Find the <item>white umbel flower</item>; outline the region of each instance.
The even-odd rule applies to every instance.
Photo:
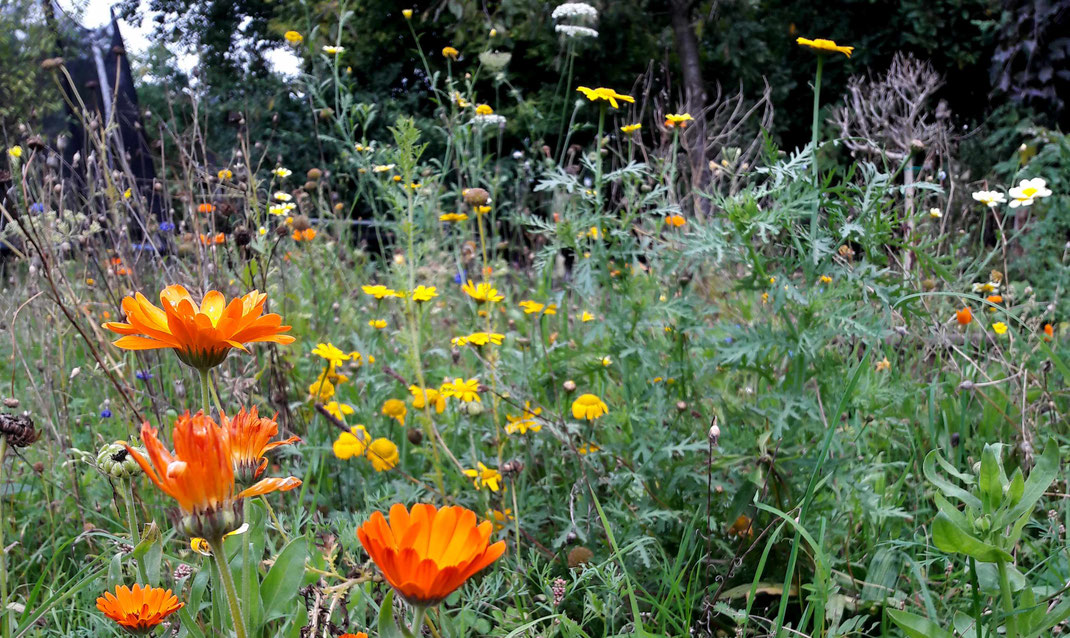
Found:
[[[1033,178],[1035,179],[1022,180],[1018,187],[1013,187],[1008,191],[1011,198],[1009,205],[1012,209],[1021,206],[1029,206],[1033,204],[1036,198],[1041,198],[1050,196],[1053,192],[1046,187],[1046,181],[1041,178]]]
[[[476,115],[472,118],[471,123],[476,125],[490,127],[504,127],[506,121],[506,117],[496,114],[488,114],[484,115]]]
[[[588,37],[597,38],[599,34],[597,30],[588,27],[571,25],[558,25],[554,28],[557,33],[567,37],[582,38]]]
[[[553,10],[551,16],[555,21],[564,18],[583,18],[596,19],[598,15],[597,10],[592,6],[586,3],[580,2],[568,2],[560,5]]]

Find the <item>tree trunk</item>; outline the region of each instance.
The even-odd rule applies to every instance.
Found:
[[[691,192],[687,199],[691,199],[696,214],[708,200],[698,197],[694,192],[708,182],[705,152],[706,130],[705,111],[707,96],[702,76],[697,37],[691,23],[692,0],[670,0],[669,5],[676,49],[682,71],[684,90],[684,111],[691,114],[695,121],[682,133],[681,140],[689,158]]]

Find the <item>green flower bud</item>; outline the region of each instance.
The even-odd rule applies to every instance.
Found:
[[[141,472],[141,468],[130,454],[126,450],[124,442],[119,441],[105,445],[99,452],[96,459],[96,466],[104,473],[114,479],[129,479]],[[137,450],[143,454],[142,450]]]

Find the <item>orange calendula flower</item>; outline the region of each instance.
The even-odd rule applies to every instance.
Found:
[[[459,506],[438,508],[430,504],[415,504],[410,512],[403,504],[395,504],[390,510],[389,521],[378,511],[356,531],[360,542],[383,573],[384,578],[410,604],[419,607],[435,606],[471,577],[498,559],[505,551],[505,541],[489,544],[494,525],[489,521],[477,522],[476,513]]]
[[[854,47],[837,45],[834,41],[825,39],[810,39],[799,37],[797,40],[797,45],[804,46],[822,53],[827,52],[836,52],[845,54],[850,59]]]
[[[255,290],[228,303],[222,293],[213,290],[206,293],[199,305],[182,285],[171,285],[160,292],[162,309],[149,302],[141,293],[123,299],[122,306],[128,323],[108,322],[102,327],[124,336],[113,344],[127,350],[173,349],[184,363],[200,370],[206,370],[221,364],[233,348],[246,351],[244,344],[256,342],[272,342],[286,345],[295,341],[294,337],[283,334],[292,327],[282,325],[279,314],[262,314],[268,296]]]
[[[1054,328],[1052,324],[1048,323],[1043,326],[1044,340],[1047,341],[1051,341],[1054,336]]]
[[[571,408],[574,418],[592,420],[599,418],[608,412],[608,407],[600,397],[590,393],[579,396],[573,403]]]
[[[303,241],[311,241],[316,237],[317,231],[312,228],[301,230],[294,230],[292,237],[293,240],[298,242]]]
[[[278,433],[279,428],[275,418],[261,417],[256,407],[247,410],[243,407],[233,419],[228,419],[225,414],[221,415],[222,427],[227,430],[229,436],[236,480],[239,484],[250,485],[262,475],[268,463],[265,453],[282,446],[302,442],[298,436],[292,436],[285,440],[271,442]]]
[[[174,451],[169,453],[158,438],[156,429],[146,422],[141,425],[141,438],[148,458],[127,444],[126,449],[157,488],[177,501],[182,512],[179,528],[189,536],[220,540],[224,534],[240,527],[242,514],[240,502],[244,498],[293,489],[302,484],[296,477],[280,478],[266,478],[240,492],[236,492],[233,449],[229,431],[201,412],[191,416],[188,411],[175,421],[172,435]]]
[[[207,246],[224,244],[225,240],[225,234],[221,232],[213,236],[211,236],[204,234],[200,234],[200,241],[202,245]]]
[[[214,204],[208,203],[201,203],[198,207],[198,212],[203,214],[212,213],[214,212],[216,208]]]
[[[343,634],[340,638],[368,638],[368,634],[364,632],[357,632],[356,634],[350,633]]]
[[[686,223],[686,219],[682,215],[676,214],[666,216],[666,223],[671,226],[678,228],[684,226]]]
[[[97,609],[128,631],[135,634],[147,634],[169,616],[184,606],[170,590],[135,584],[133,588],[118,586],[113,594],[110,590],[96,600]]]
[[[967,325],[972,322],[973,318],[971,309],[968,306],[956,311],[956,318],[957,322],[961,325]]]

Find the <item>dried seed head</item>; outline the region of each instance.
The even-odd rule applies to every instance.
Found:
[[[308,170],[306,176],[309,181],[314,181],[318,180],[322,177],[323,173],[321,169],[313,167]]]
[[[27,447],[35,442],[39,437],[39,433],[36,429],[32,420],[28,415],[17,415],[0,414],[0,436],[3,436],[11,446],[19,448]]]
[[[240,226],[235,229],[233,236],[235,244],[238,246],[246,246],[251,242],[252,236],[248,228]]]
[[[578,546],[570,550],[567,558],[569,568],[576,568],[592,562],[594,556],[591,550],[582,546]]]
[[[484,205],[489,201],[490,197],[489,193],[485,189],[479,188],[470,188],[462,190],[462,196],[465,202],[466,203],[471,206],[480,206]]]
[[[407,431],[407,437],[410,442],[414,445],[421,445],[423,438],[423,434],[419,429],[412,428]]]

